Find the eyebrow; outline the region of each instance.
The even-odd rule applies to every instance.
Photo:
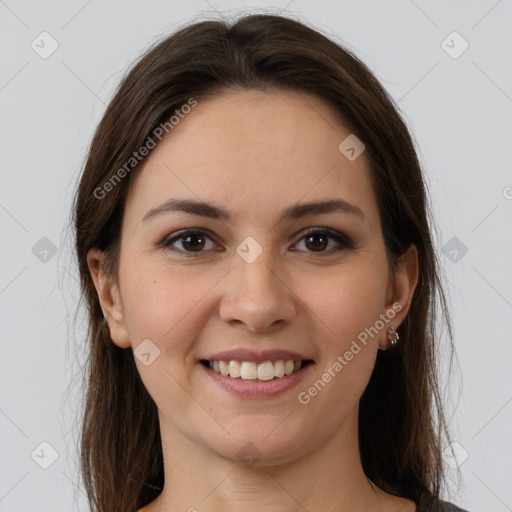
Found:
[[[194,215],[220,220],[230,221],[233,215],[227,210],[220,206],[206,202],[187,199],[180,199],[172,198],[157,206],[149,210],[143,217],[142,222],[170,212],[182,212]],[[321,201],[297,204],[287,208],[281,215],[279,221],[288,220],[296,220],[309,215],[318,215],[328,213],[343,213],[366,220],[365,215],[359,207],[344,200],[336,198]]]

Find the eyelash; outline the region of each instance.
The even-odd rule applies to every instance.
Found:
[[[301,241],[308,236],[319,234],[323,234],[339,243],[343,248],[332,249],[316,253],[312,251],[304,251],[309,253],[314,257],[321,257],[324,255],[330,255],[345,249],[353,249],[354,246],[351,240],[345,235],[329,228],[311,228],[302,233],[302,236],[297,243]],[[190,235],[204,236],[212,241],[214,241],[205,231],[198,229],[191,228],[177,233],[176,235],[170,238],[168,237],[159,244],[161,247],[166,248],[181,254],[186,257],[197,257],[207,251],[192,252],[190,251],[185,251],[172,246],[173,243]]]

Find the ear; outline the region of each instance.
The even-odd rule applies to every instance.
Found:
[[[114,279],[106,274],[104,270],[104,266],[105,256],[103,252],[96,248],[88,250],[87,259],[88,265],[99,299],[103,314],[109,326],[110,334],[112,341],[121,348],[127,348],[131,346],[131,342],[129,334],[126,327],[124,309],[122,304],[118,286]]]
[[[385,328],[383,334],[379,340],[379,348],[384,349],[388,349],[393,346],[388,339],[387,334],[388,327],[392,325],[398,330],[398,326],[402,323],[409,310],[418,280],[418,252],[415,245],[411,244],[407,250],[399,259],[395,273],[391,278],[388,286],[386,298],[386,305],[383,313],[390,319]]]

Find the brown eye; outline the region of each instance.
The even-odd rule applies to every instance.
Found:
[[[203,248],[205,244],[205,238],[200,235],[188,235],[182,238],[182,245],[184,249],[191,248],[195,252]]]
[[[202,231],[198,230],[186,230],[163,242],[162,246],[170,248],[179,252],[190,253],[201,253],[207,244],[207,240],[213,243],[212,239]],[[175,246],[176,242],[179,245]]]
[[[314,251],[320,250],[324,250],[327,246],[329,237],[322,233],[318,233],[311,235],[306,235],[305,240],[306,247]]]
[[[304,240],[305,248],[305,252],[320,256],[324,254],[329,255],[344,249],[353,249],[354,247],[350,239],[341,233],[327,228],[318,228],[310,230],[304,234],[300,242]],[[215,250],[215,243],[211,237],[207,235],[204,231],[196,229],[189,229],[178,233],[161,243],[162,246],[187,256],[195,256],[212,249]],[[326,249],[332,244],[331,241],[337,242],[332,248]],[[208,248],[208,241],[212,244]]]
[[[304,244],[306,248],[306,252],[317,253],[319,254],[326,253],[330,254],[343,249],[353,249],[353,244],[349,238],[342,234],[327,228],[318,229],[313,229],[305,233],[300,241],[304,240]],[[333,240],[338,243],[333,248],[326,250],[329,245],[329,240]]]

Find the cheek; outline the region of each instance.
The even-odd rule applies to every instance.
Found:
[[[302,403],[309,403],[313,410],[318,407],[318,415],[329,403],[328,410],[335,411],[331,419],[335,424],[354,407],[365,389],[373,370],[378,347],[378,340],[382,335],[382,328],[387,329],[388,323],[383,327],[380,315],[383,311],[387,281],[387,268],[383,265],[378,264],[373,265],[366,260],[364,264],[338,269],[329,275],[315,280],[315,285],[308,288],[315,293],[309,293],[307,305],[314,313],[310,316],[316,326],[315,333],[320,356],[317,375],[302,387]]]
[[[189,322],[190,315],[194,315],[194,320],[197,320],[197,308],[208,289],[214,284],[214,280],[203,273],[198,273],[195,277],[190,273],[175,271],[161,265],[149,267],[138,267],[134,265],[131,272],[125,272],[124,276],[120,278],[124,284],[122,292],[127,323],[132,341],[135,345],[145,338],[150,338],[162,348],[166,348],[162,344],[176,339],[178,344],[180,337],[177,333]]]
[[[179,269],[160,264],[149,265],[143,261],[138,262],[133,259],[124,265],[124,271],[120,278],[127,325],[133,344],[137,346],[144,339],[151,338],[163,351],[171,347],[175,354],[188,347],[194,337],[208,321],[222,301],[222,278],[225,272],[217,270],[204,270],[187,268]],[[306,321],[321,340],[322,350],[334,355],[344,350],[360,333],[374,324],[382,310],[387,279],[386,268],[373,253],[361,254],[344,264],[329,268],[305,269],[289,274],[291,294],[287,300],[294,301],[294,295],[298,298],[297,315],[305,315]],[[293,321],[302,322],[300,317]],[[217,283],[221,287],[215,290]],[[299,308],[305,310],[301,314]]]
[[[190,407],[190,396],[182,390],[189,387],[189,376],[194,362],[190,356],[195,341],[208,317],[209,312],[205,310],[204,296],[217,280],[200,273],[194,277],[190,274],[170,269],[161,265],[137,267],[135,264],[119,278],[123,286],[122,293],[127,325],[135,352],[135,361],[141,378],[146,388],[159,407],[164,409],[171,395],[173,407],[184,410]],[[137,355],[137,347],[144,340],[147,345],[148,338],[154,345],[148,344],[152,359],[154,353],[159,355],[147,366]]]
[[[317,280],[308,287],[310,291],[305,302],[314,313],[313,318],[325,335],[324,347],[331,354],[348,349],[351,342],[375,324],[383,310],[385,298],[387,279],[386,271],[377,267],[373,272],[370,266],[363,266],[359,272],[355,265],[350,268],[337,270]],[[377,336],[368,337],[376,341]]]
[[[315,373],[301,385],[297,395],[297,400],[312,419],[321,417],[324,431],[336,430],[357,405],[368,383],[374,368],[378,347],[378,333],[370,330],[379,318],[382,302],[378,294],[362,287],[350,287],[348,280],[345,287],[329,295],[329,300],[317,301],[316,306],[323,321],[317,321],[316,338],[320,356],[317,362]]]

